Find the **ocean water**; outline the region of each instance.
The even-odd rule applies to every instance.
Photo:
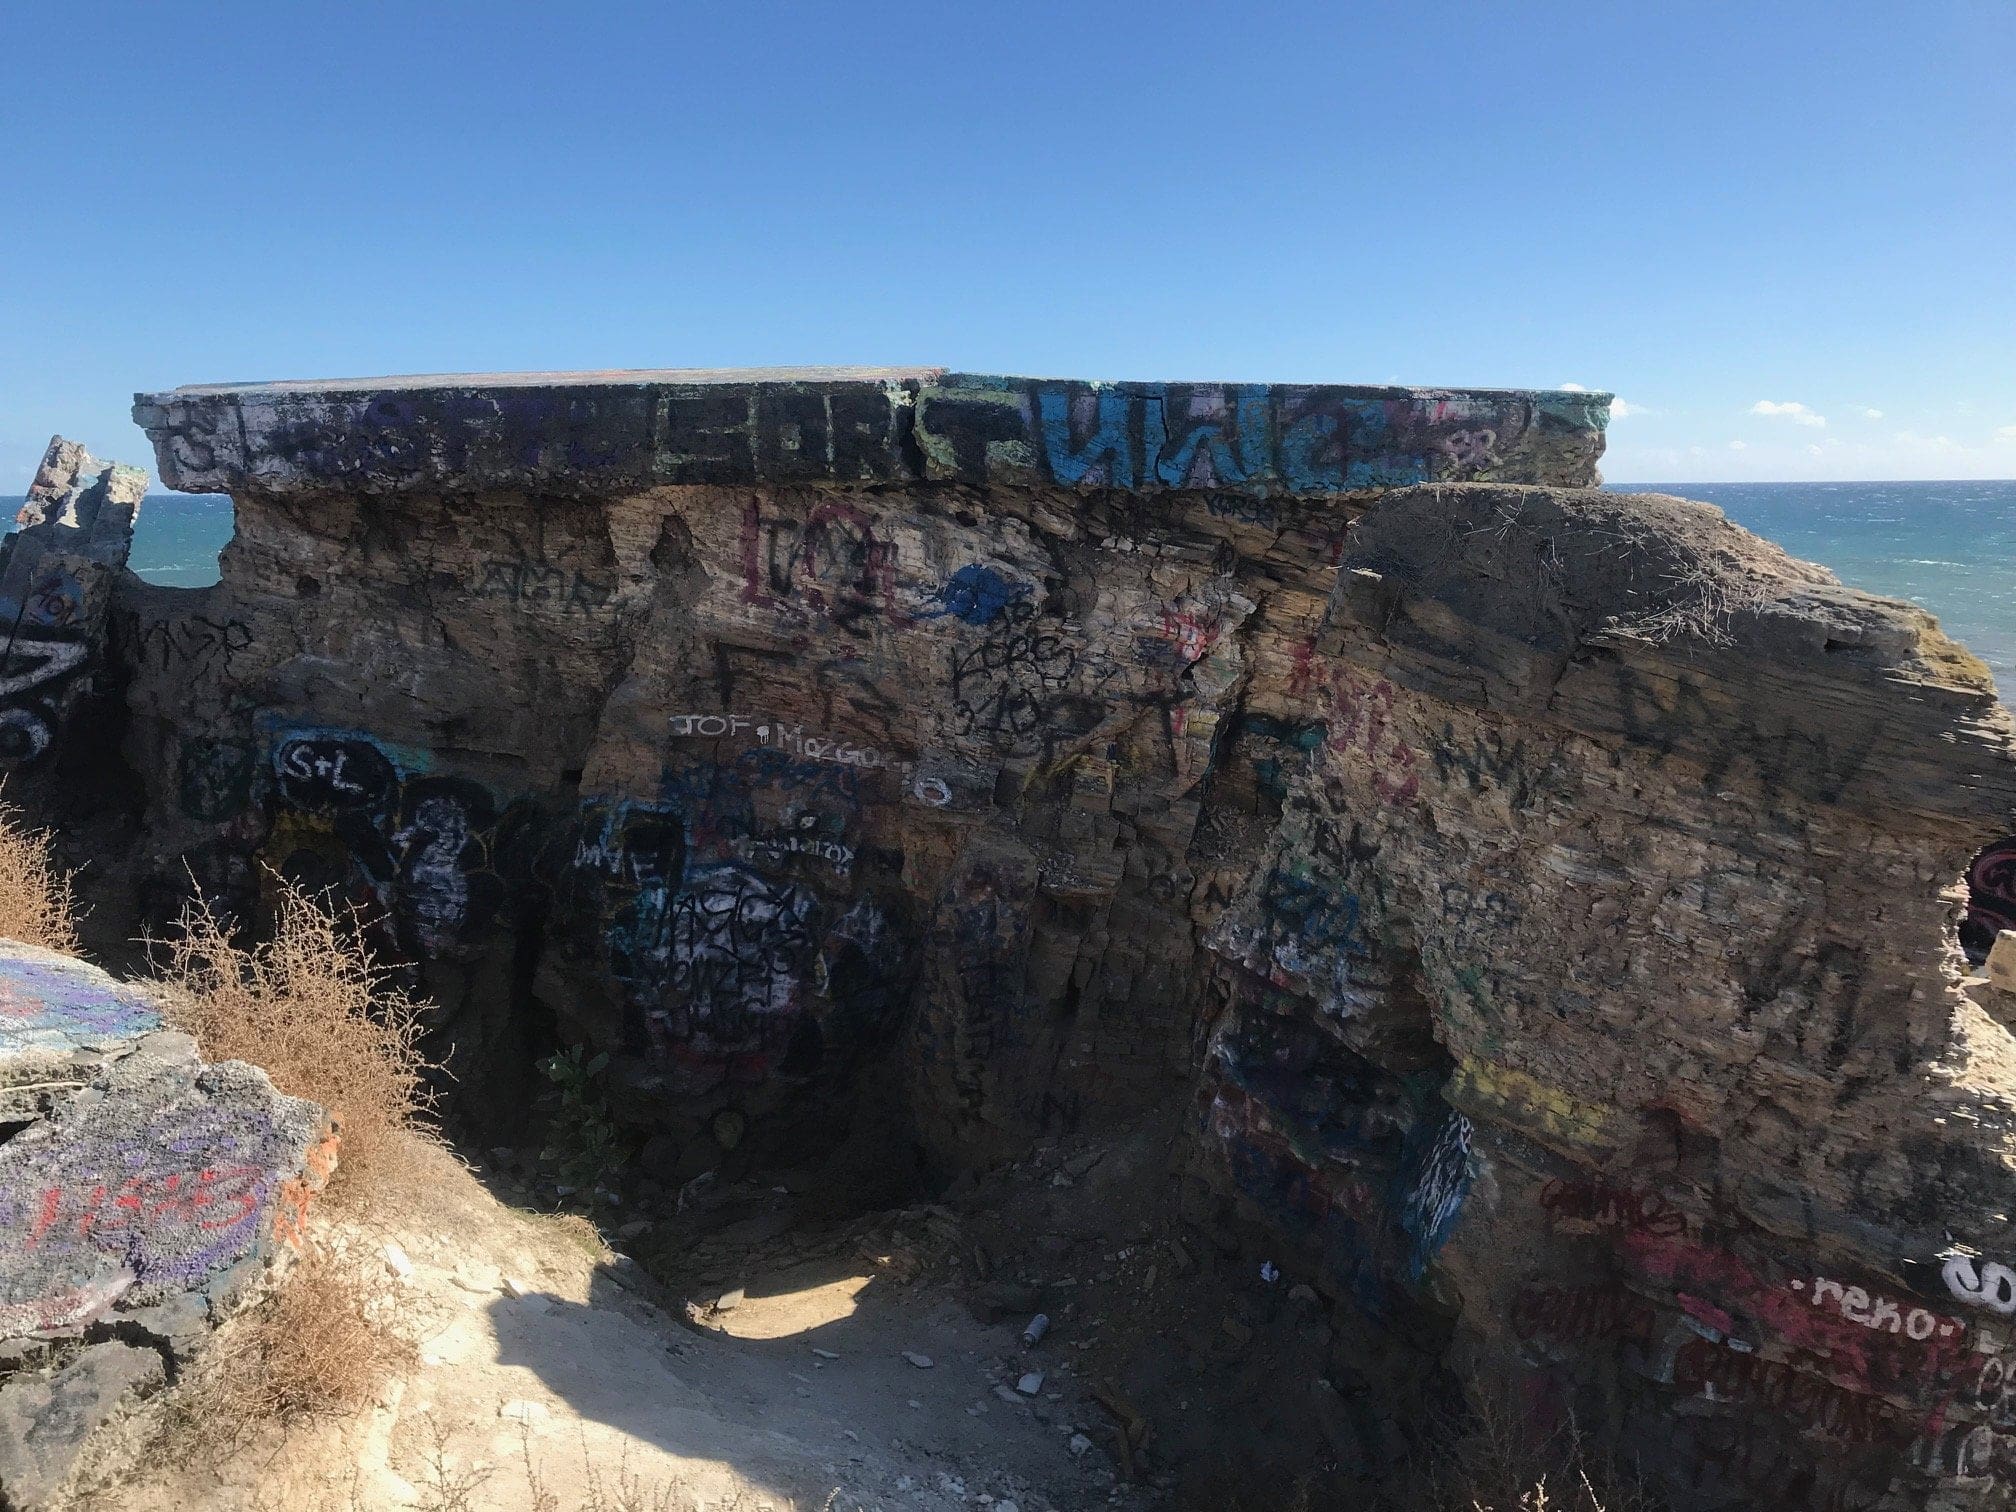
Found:
[[[221,495],[149,494],[142,502],[129,564],[146,581],[167,586],[202,587],[219,581],[218,557],[234,532],[232,501]],[[10,529],[24,496],[0,496],[0,523]]]
[[[1670,492],[1716,504],[1735,522],[1779,543],[1794,555],[1823,563],[1854,587],[1919,603],[1988,663],[2005,698],[2016,697],[2016,480],[1983,482],[1663,484],[1620,485],[1617,492]],[[217,580],[217,554],[233,533],[231,503],[221,496],[153,495],[144,502],[132,556],[133,569],[150,582],[199,587]],[[18,508],[19,497],[0,500],[5,520]]]

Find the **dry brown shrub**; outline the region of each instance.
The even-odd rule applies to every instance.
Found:
[[[229,1453],[271,1423],[287,1427],[305,1418],[350,1415],[374,1400],[385,1383],[417,1362],[417,1344],[400,1321],[400,1307],[384,1268],[365,1252],[335,1253],[319,1248],[310,1250],[270,1295],[221,1330],[173,1398],[172,1440],[182,1451],[199,1453],[206,1448]]]
[[[1601,1450],[1572,1420],[1552,1433],[1536,1432],[1517,1404],[1517,1393],[1508,1382],[1471,1381],[1467,1409],[1462,1416],[1430,1419],[1411,1462],[1404,1464],[1374,1504],[1394,1512],[1663,1512],[1663,1504],[1633,1469]]]
[[[70,954],[78,950],[69,877],[53,861],[48,833],[25,829],[19,809],[0,802],[0,936]]]
[[[429,1107],[418,1004],[386,986],[344,917],[327,911],[308,894],[282,882],[271,939],[249,947],[238,944],[208,905],[199,901],[184,910],[177,937],[163,946],[162,987],[172,1021],[194,1035],[207,1059],[239,1059],[264,1068],[278,1089],[317,1102],[336,1119],[341,1138],[340,1161],[327,1189],[331,1203],[357,1213],[406,1188],[412,1173],[415,1141],[435,1138],[422,1119]]]

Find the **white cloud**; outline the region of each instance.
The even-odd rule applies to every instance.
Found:
[[[1969,449],[1954,440],[1944,433],[1926,436],[1907,430],[1896,432],[1892,439],[1896,447],[1909,452],[1940,454],[1964,453]]]
[[[1865,407],[1861,412],[1863,417],[1870,421],[1881,421],[1884,417],[1884,412],[1879,409],[1871,407]]]
[[[1613,397],[1609,412],[1611,419],[1621,419],[1655,413],[1644,406],[1633,404],[1621,398]],[[1579,383],[1568,382],[1557,385],[1560,392],[1589,393],[1594,391]]]
[[[1703,482],[1749,478],[1837,480],[1896,479],[2009,479],[2016,476],[2016,418],[2006,410],[1992,419],[1938,431],[1865,426],[1858,422],[1822,431],[1787,427],[1741,439],[1697,443],[1706,450],[1695,451],[1679,438],[1685,459],[1657,445],[1661,421],[1646,421],[1612,430],[1614,443],[1605,457],[1605,473],[1615,482],[1639,482],[1691,477]],[[1846,412],[1859,417],[1860,405]]]
[[[1817,413],[1801,402],[1777,402],[1761,400],[1752,406],[1749,414],[1790,419],[1796,424],[1816,428],[1824,428],[1827,423],[1825,417]]]

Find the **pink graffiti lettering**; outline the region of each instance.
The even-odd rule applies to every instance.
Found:
[[[1828,1377],[1864,1392],[1931,1386],[1946,1378],[1965,1350],[1965,1329],[1934,1330],[1921,1340],[1900,1325],[1894,1344],[1887,1320],[1879,1327],[1865,1319],[1874,1316],[1866,1291],[1852,1299],[1845,1286],[1838,1300],[1829,1292],[1817,1305],[1797,1287],[1769,1282],[1737,1255],[1674,1237],[1627,1231],[1622,1240],[1623,1251],[1645,1278],[1663,1283],[1698,1304],[1706,1298],[1728,1325],[1722,1332],[1745,1335],[1751,1344],[1769,1338],[1823,1360]],[[1865,1318],[1853,1318],[1841,1309],[1852,1302]]]
[[[1390,681],[1367,678],[1341,662],[1331,661],[1318,665],[1313,645],[1306,643],[1297,649],[1289,684],[1291,696],[1315,698],[1329,707],[1329,733],[1325,745],[1331,752],[1367,764],[1373,789],[1384,802],[1400,807],[1412,803],[1419,794],[1421,757],[1392,728],[1396,693]]]

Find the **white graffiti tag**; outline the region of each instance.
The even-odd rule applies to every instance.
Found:
[[[1972,1256],[1952,1255],[1945,1260],[1943,1276],[1952,1294],[1958,1299],[2005,1315],[2016,1314],[2016,1272],[1998,1262],[1983,1262]]]

